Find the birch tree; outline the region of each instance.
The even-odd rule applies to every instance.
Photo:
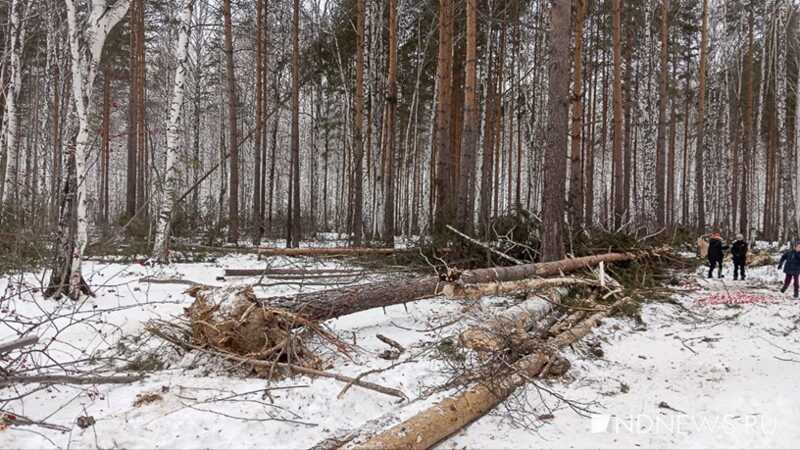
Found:
[[[166,158],[165,189],[161,207],[159,211],[152,258],[160,263],[169,263],[168,244],[169,240],[172,214],[178,194],[178,189],[181,178],[178,169],[178,148],[180,141],[180,121],[185,89],[188,59],[188,46],[191,29],[192,12],[194,0],[184,0],[178,23],[179,29],[176,57],[177,61],[166,135]]]
[[[78,131],[73,155],[75,179],[74,194],[76,231],[61,249],[65,252],[62,259],[63,264],[53,268],[53,275],[46,294],[58,297],[63,293],[67,293],[70,298],[77,300],[81,293],[92,295],[82,276],[81,266],[88,239],[88,204],[90,164],[92,140],[90,122],[93,111],[92,95],[94,82],[105,42],[110,32],[123,18],[127,12],[130,0],[119,0],[110,7],[107,0],[95,0],[90,2],[82,0],[64,0],[67,12],[67,22],[71,60],[71,70],[73,97],[78,125]],[[59,240],[70,234],[68,230],[69,220],[62,220],[60,225]],[[83,27],[79,28],[79,10],[82,5],[86,6],[87,20],[81,21]]]
[[[10,36],[9,59],[9,76],[6,97],[6,113],[7,118],[5,130],[5,149],[0,162],[0,173],[2,177],[0,187],[0,205],[7,205],[10,201],[9,197],[17,193],[17,176],[16,159],[18,139],[17,101],[22,87],[22,74],[21,59],[25,38],[25,31],[24,22],[21,18],[22,14],[20,0],[12,0],[10,4],[9,32]],[[14,203],[19,199],[14,198]]]

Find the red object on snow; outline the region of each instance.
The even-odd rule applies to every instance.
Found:
[[[781,301],[773,296],[736,291],[732,292],[716,292],[699,299],[694,303],[697,305],[709,305],[732,304],[774,303]]]

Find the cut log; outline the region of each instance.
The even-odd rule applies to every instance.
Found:
[[[557,289],[550,293],[544,293],[503,310],[493,318],[480,325],[469,327],[460,333],[459,342],[463,347],[482,352],[492,352],[501,350],[508,341],[507,337],[514,333],[525,333],[531,327],[551,313],[566,293],[566,289]]]
[[[452,397],[445,398],[432,406],[395,426],[374,436],[357,447],[363,449],[428,449],[472,422],[483,416],[497,406],[519,387],[525,384],[529,379],[537,376],[555,356],[540,352],[525,357],[514,364],[515,371],[509,376],[487,383],[480,383]],[[609,312],[627,299],[622,299],[604,311],[596,313],[570,330],[563,333],[548,341],[552,347],[559,348],[572,344],[588,334]]]
[[[598,282],[584,279],[568,277],[559,277],[555,278],[532,278],[520,280],[503,282],[471,284],[455,283],[449,283],[443,288],[442,292],[448,299],[477,299],[486,295],[499,295],[525,291],[534,291],[542,289],[565,286],[578,285],[597,286]]]
[[[274,307],[283,308],[313,321],[323,321],[375,308],[399,304],[440,295],[447,284],[435,276],[424,277],[376,282],[310,293],[300,294],[294,297],[273,297],[258,300]],[[602,261],[608,263],[630,261],[637,257],[632,253],[609,253],[604,254],[543,263],[472,270],[463,272],[458,282],[466,284],[494,283],[536,277],[554,276],[592,267]]]

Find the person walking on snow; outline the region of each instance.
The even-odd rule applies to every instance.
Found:
[[[800,276],[800,240],[794,242],[793,248],[783,254],[778,265],[778,269],[782,268],[786,276],[783,287],[781,289],[781,293],[785,293],[789,286],[793,281],[794,291],[794,298],[798,298],[800,295],[800,283],[798,279]]]
[[[723,265],[724,251],[728,249],[729,247],[723,243],[719,232],[713,232],[709,240],[708,254],[709,268],[708,278],[713,278],[713,270],[718,264],[718,277],[723,279],[722,269],[723,271]]]
[[[748,243],[744,240],[744,236],[742,234],[738,234],[734,242],[731,247],[731,251],[734,268],[734,273],[733,277],[734,281],[741,277],[741,280],[745,280],[746,276],[745,270],[747,259],[747,255],[749,248]]]

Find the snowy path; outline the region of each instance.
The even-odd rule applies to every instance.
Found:
[[[581,416],[553,397],[531,389],[441,444],[439,448],[588,448],[601,447],[684,448],[729,447],[790,448],[800,446],[800,375],[800,334],[800,303],[776,295],[776,303],[735,305],[699,305],[695,301],[711,292],[737,291],[743,285],[699,280],[702,290],[677,298],[693,315],[669,303],[646,304],[642,310],[643,326],[628,319],[609,319],[591,336],[565,353],[574,366],[564,379],[544,385],[570,400],[587,403],[594,417]],[[342,431],[368,427],[383,428],[435,402],[436,396],[399,406],[393,398],[353,387],[340,400],[341,382],[302,377],[271,384],[270,396],[265,396],[266,381],[221,374],[204,357],[171,355],[164,368],[141,382],[126,386],[60,387],[37,392],[22,402],[10,402],[5,409],[72,428],[70,433],[56,433],[33,428],[17,428],[0,431],[0,448],[305,448]],[[366,378],[370,381],[401,389],[412,398],[446,380],[446,363],[432,344],[458,331],[463,323],[448,324],[465,312],[462,303],[437,299],[357,313],[328,323],[341,337],[356,338],[361,351],[351,361],[334,357],[332,370],[351,376],[393,364],[375,356],[387,348],[374,335],[385,334],[407,347],[414,360]],[[147,267],[97,264],[94,283],[114,285],[101,289],[98,297],[79,307],[86,314],[99,310],[108,327],[78,327],[67,334],[70,345],[90,352],[116,348],[119,340],[133,348],[144,334],[142,327],[146,319],[179,314],[191,301],[180,286],[139,284],[137,279],[154,274]],[[253,257],[231,256],[214,263],[177,265],[168,274],[213,284],[225,267],[260,267]],[[517,409],[522,399],[541,416],[536,430],[527,430],[513,424],[508,409]],[[19,316],[36,316],[35,293],[1,306]],[[765,282],[774,284],[781,277],[771,267],[751,271],[752,289]],[[74,426],[77,417],[91,414],[97,424],[84,430]],[[605,355],[592,357],[585,341],[600,341]],[[138,394],[159,394],[153,403],[134,406]],[[489,310],[507,303],[509,299],[487,298],[481,304]],[[272,289],[262,295],[288,294],[295,288]],[[78,356],[70,346],[63,346],[64,358]],[[58,308],[59,303],[39,300],[39,307]],[[15,391],[0,389],[0,397],[14,397]],[[549,418],[541,400],[555,408]],[[2,329],[0,341],[11,335],[9,329]],[[232,285],[244,283],[245,279],[224,281]],[[0,280],[0,291],[7,289],[7,280]],[[663,401],[673,409],[658,407]]]

